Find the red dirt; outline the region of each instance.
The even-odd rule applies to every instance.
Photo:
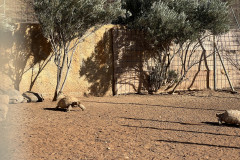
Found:
[[[40,103],[33,103],[13,105],[9,105],[9,113],[6,121],[0,123],[0,160],[81,160],[99,160],[103,159],[110,160],[124,159],[153,160],[169,159],[173,160],[190,159],[210,159],[214,160],[219,159],[239,159],[240,155],[240,128],[236,126],[223,125],[219,126],[217,122],[216,113],[220,113],[227,109],[240,109],[240,94],[232,94],[224,92],[219,92],[206,91],[202,92],[187,92],[180,95],[134,95],[110,97],[98,97],[80,98],[86,107],[86,111],[76,108],[70,112],[65,112],[54,109],[56,102],[47,101]]]

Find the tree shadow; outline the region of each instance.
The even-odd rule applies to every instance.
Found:
[[[80,72],[79,70],[80,78],[84,76],[87,81],[91,84],[89,88],[88,87],[89,93],[84,93],[85,95],[98,96],[104,96],[108,92],[112,85],[113,72],[112,55],[112,45],[111,40],[112,42],[111,36],[111,32],[108,31],[104,33],[103,37],[97,44],[94,51],[91,56],[86,59],[85,58],[82,62],[82,66],[80,66]]]
[[[132,92],[141,94],[141,92],[147,90],[148,92],[150,88],[149,85],[149,70],[151,70],[148,65],[149,60],[156,55],[156,48],[153,48],[153,42],[147,38],[147,34],[143,31],[127,29],[123,28],[114,28],[112,31],[113,42],[114,64],[114,74],[115,82],[117,85],[115,89],[115,93],[121,94],[129,91],[125,89],[131,88]]]
[[[86,80],[92,85],[89,88],[89,95],[98,96],[105,96],[111,87],[113,95],[120,94],[122,88],[131,88],[133,91],[133,93],[140,93],[145,90],[149,91],[149,70],[151,70],[148,65],[148,61],[156,55],[156,48],[153,47],[153,42],[148,39],[145,32],[136,30],[131,30],[122,27],[118,28],[113,28],[105,32],[102,39],[96,44],[95,50],[92,54],[92,56],[82,61],[82,65],[79,72],[81,77],[85,76]]]
[[[15,28],[16,28],[14,32],[5,34],[0,38],[1,44],[1,50],[0,54],[1,56],[0,71],[8,77],[13,83],[15,89],[19,90],[19,87],[24,74],[32,68],[32,76],[31,80],[30,89],[31,90],[34,84],[40,73],[43,69],[46,65],[41,65],[49,62],[48,58],[51,52],[51,45],[43,35],[40,28],[39,24],[16,24]],[[39,71],[36,73],[33,72],[33,69],[36,64],[39,64],[38,69],[34,69]]]

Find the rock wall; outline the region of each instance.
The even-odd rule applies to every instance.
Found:
[[[112,95],[112,76],[113,72],[112,65],[112,48],[111,31],[112,25],[108,25],[101,28],[86,38],[77,48],[73,58],[72,64],[67,81],[63,90],[63,94],[78,96],[89,96],[87,95],[99,96]],[[30,90],[31,83],[34,81],[34,77],[38,74],[40,68],[48,59],[49,55],[51,55],[51,46],[41,33],[40,28],[38,24],[17,24],[16,29],[13,34],[10,34],[1,40],[10,39],[9,45],[0,46],[1,50],[1,56],[0,75],[3,79],[4,83],[0,84],[0,89],[13,88],[19,89],[21,93]],[[56,85],[57,77],[56,79],[57,69],[53,57],[39,75],[32,87],[32,91],[42,93],[44,97],[52,99]]]

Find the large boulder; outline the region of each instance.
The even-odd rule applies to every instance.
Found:
[[[42,94],[34,92],[28,91],[22,94],[22,95],[27,101],[28,102],[43,102],[44,98],[43,98]]]

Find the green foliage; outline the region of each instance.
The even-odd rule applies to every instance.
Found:
[[[109,2],[106,0],[34,0],[33,5],[45,37],[48,38],[51,43],[52,47],[55,57],[54,61],[57,67],[57,82],[53,100],[56,101],[58,97],[61,93],[64,87],[65,83],[67,79],[73,57],[77,46],[86,36],[84,36],[88,30],[92,29],[87,35],[92,33],[102,25],[109,23],[114,19],[121,15],[122,13],[121,5],[120,0]],[[62,80],[63,74],[64,74],[64,80]],[[63,70],[67,71],[64,73],[63,71]]]
[[[152,92],[156,92],[163,86],[167,85],[172,85],[178,82],[179,78],[179,74],[174,70],[168,70],[167,72],[167,68],[163,68],[160,64],[156,64],[156,66],[152,68],[152,71],[150,71],[149,78],[149,91]]]
[[[207,30],[211,32],[212,34],[217,35],[227,32],[229,29],[230,23],[229,12],[228,3],[224,2],[223,2],[220,0],[203,0],[201,1],[200,1],[198,6],[196,9],[196,11],[194,19],[198,24],[197,27],[192,26],[195,27],[193,28],[200,30],[200,32],[204,32],[204,30]]]
[[[169,70],[167,73],[167,83],[176,83],[179,79],[179,74],[174,70]]]
[[[157,49],[156,56],[159,52],[160,55],[156,62],[155,67],[151,73],[149,81],[150,85],[150,90],[156,91],[167,82],[177,83],[177,86],[183,78],[177,78],[180,76],[169,71],[169,67],[172,60],[176,53],[169,53],[170,48],[173,43],[177,44],[181,48],[175,52],[183,51],[183,46],[187,46],[196,42],[202,44],[200,39],[207,34],[217,35],[225,33],[229,30],[230,23],[228,2],[224,2],[221,0],[133,0],[122,0],[123,8],[126,9],[126,14],[122,23],[133,29],[145,30],[148,34],[145,38],[152,44],[153,48]],[[187,55],[189,53],[183,52]]]
[[[108,5],[107,0],[34,0],[34,8],[44,33],[47,38],[54,36],[55,38],[60,39],[65,41],[69,41],[77,37],[81,37],[87,30],[94,26],[109,23],[113,19],[121,14],[121,5],[117,2],[109,4]]]
[[[143,29],[147,30],[150,35],[149,37],[154,37],[157,42],[171,44],[171,42],[180,43],[182,44],[189,40],[193,41],[199,38],[208,31],[215,35],[221,34],[227,32],[229,29],[229,18],[228,11],[229,13],[228,3],[220,0],[154,0],[139,0],[135,1],[127,0],[123,0],[123,8],[125,8],[127,12],[126,14],[125,21],[130,28]]]
[[[185,22],[187,17],[184,12],[178,13],[174,10],[169,8],[169,7],[166,3],[159,1],[160,2],[155,2],[153,3],[151,8],[148,13],[145,13],[143,17],[138,18],[135,22],[136,26],[142,26],[142,28],[147,30],[149,34],[150,33],[151,37],[154,36],[157,41],[157,42],[164,43],[171,43],[172,39],[173,40],[181,37],[183,35],[181,33],[188,28],[189,28],[189,24]]]
[[[153,2],[157,1],[155,0],[133,0],[135,1],[131,0],[123,0],[122,3],[122,8],[125,9],[126,9],[126,18],[129,19],[129,23],[131,19],[132,20],[133,20],[137,18],[142,16],[142,15],[150,10]]]

